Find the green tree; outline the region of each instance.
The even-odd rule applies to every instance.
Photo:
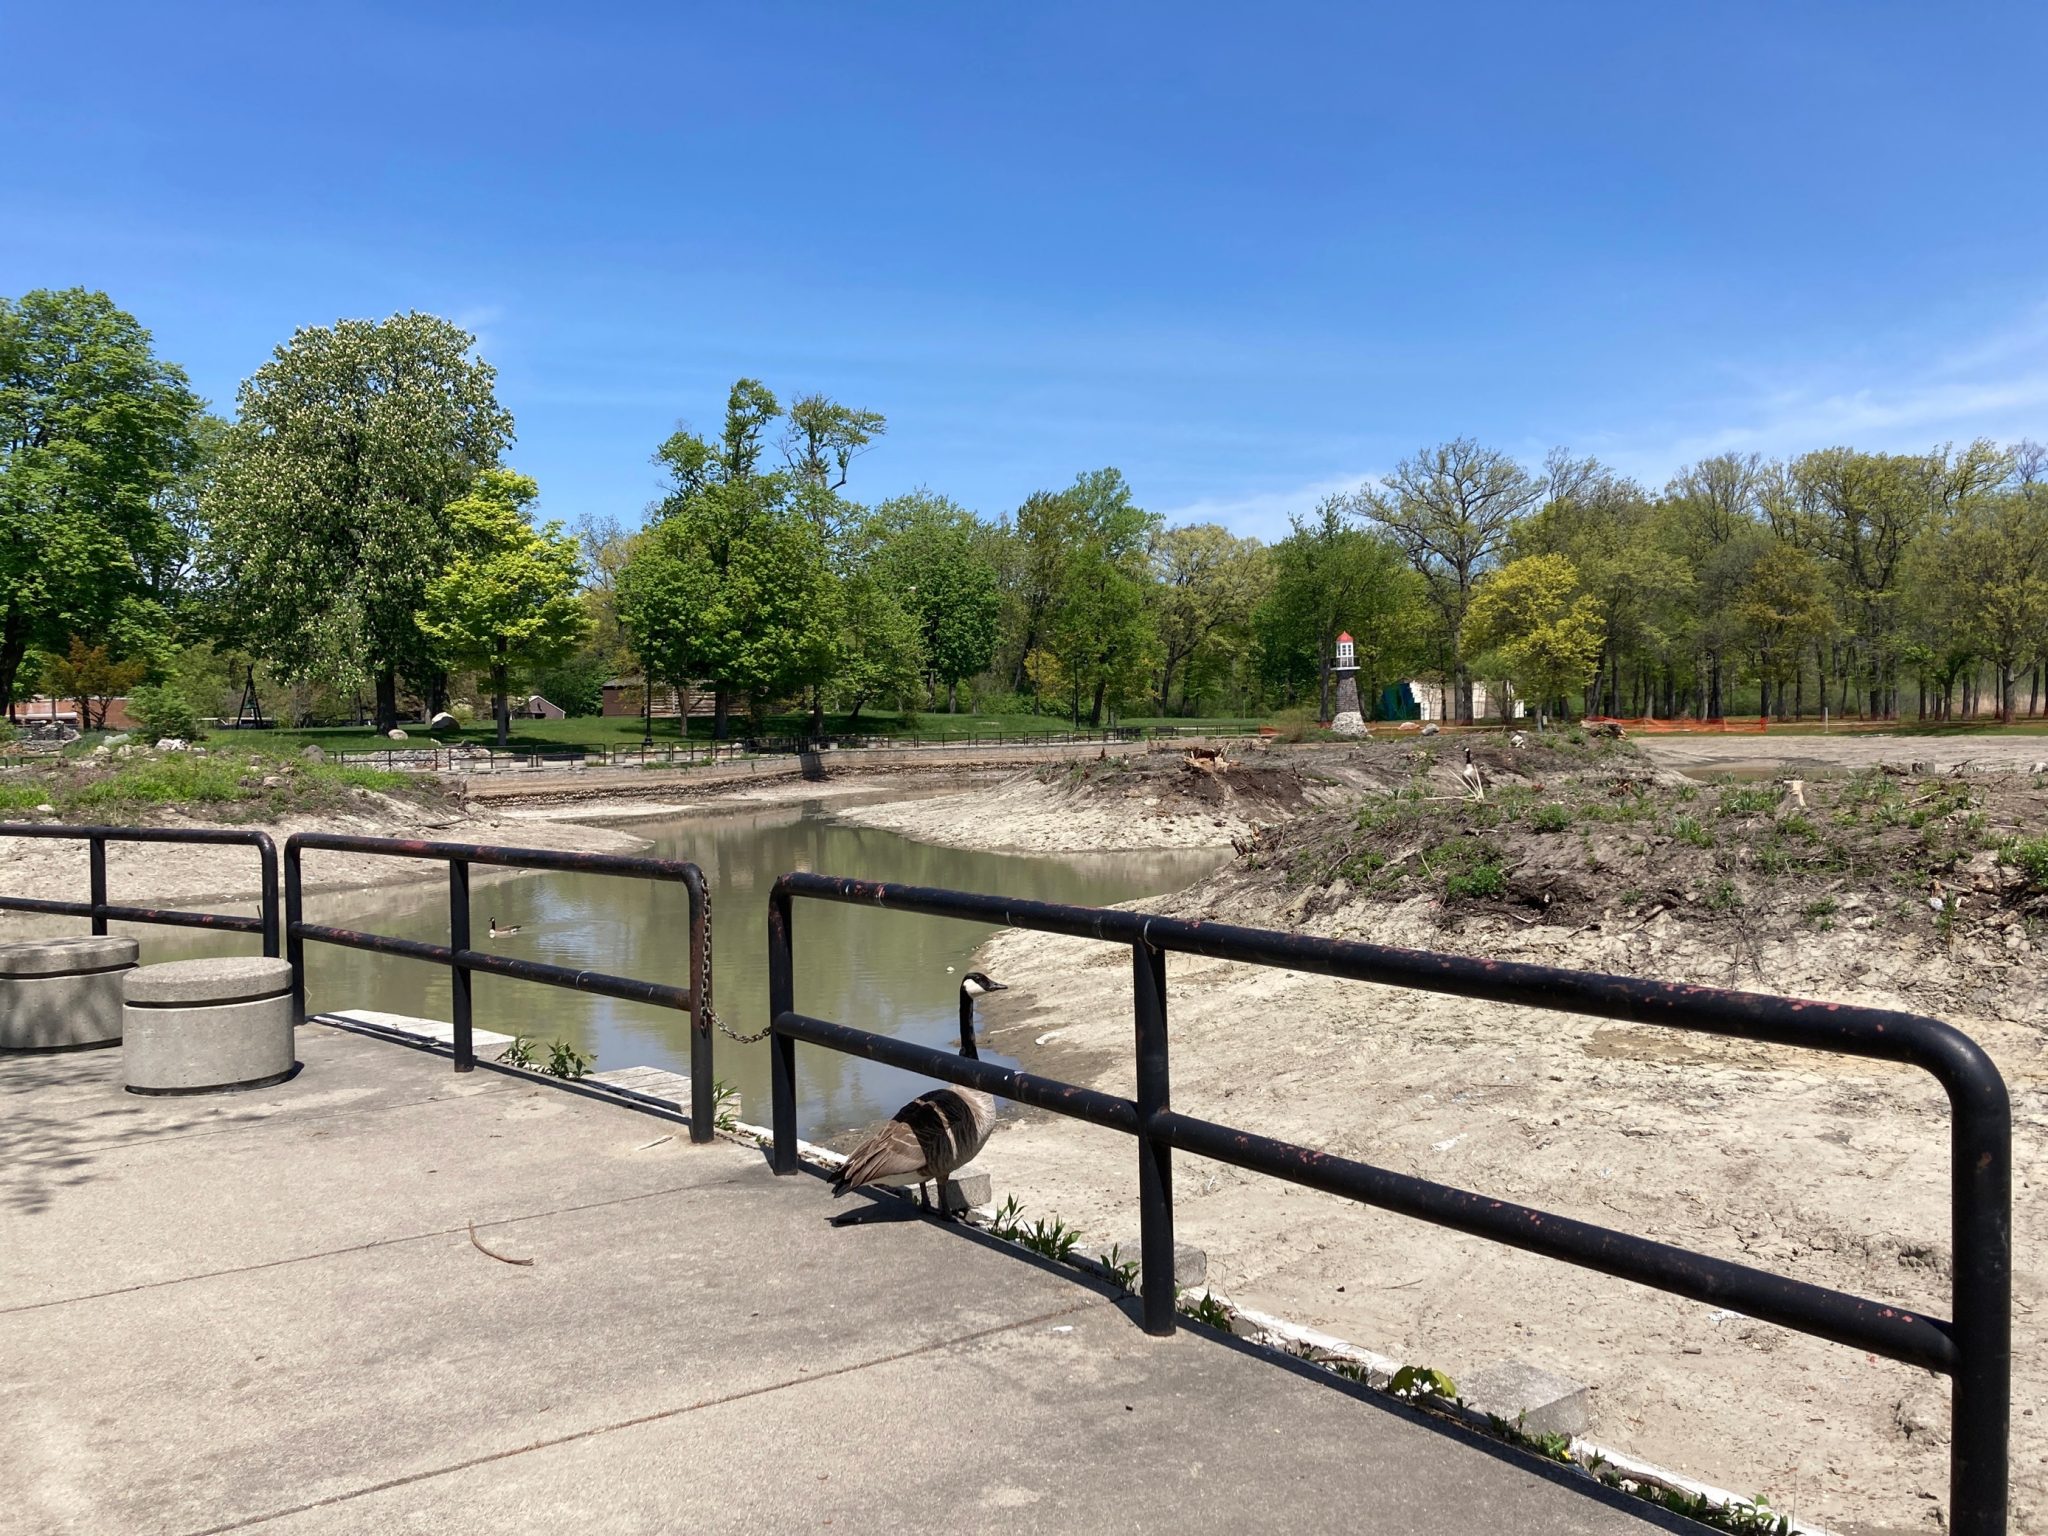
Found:
[[[1770,716],[1775,691],[1778,715],[1786,713],[1785,696],[1802,663],[1803,648],[1830,632],[1835,621],[1824,572],[1812,554],[1774,537],[1758,543],[1743,579],[1734,617],[1746,639],[1762,689],[1759,714]]]
[[[587,634],[588,621],[578,597],[582,561],[576,539],[554,521],[537,530],[531,523],[529,508],[538,495],[536,482],[524,475],[496,467],[482,472],[468,494],[453,501],[447,508],[455,554],[446,570],[427,585],[418,625],[455,663],[488,668],[499,749],[506,747],[509,734],[509,676],[513,668],[527,669],[560,663]]]
[[[1580,589],[1578,574],[1569,560],[1557,554],[1538,554],[1510,561],[1486,575],[1475,587],[1466,619],[1475,648],[1496,651],[1521,697],[1537,706],[1539,727],[1550,704],[1589,676],[1600,657],[1605,635],[1597,601]]]
[[[1218,524],[1191,524],[1158,533],[1152,550],[1160,663],[1157,701],[1160,714],[1168,713],[1176,676],[1181,678],[1185,695],[1186,678],[1213,646],[1243,633],[1271,585],[1272,567],[1268,552],[1257,539],[1236,537]]]
[[[1767,472],[1758,455],[1722,454],[1686,467],[1669,483],[1656,513],[1657,538],[1691,574],[1691,597],[1674,616],[1673,630],[1684,637],[1693,654],[1700,714],[1711,719],[1724,715],[1724,672],[1728,656],[1738,649],[1740,638],[1732,615],[1736,593],[1760,526],[1760,499]]]
[[[811,484],[835,493],[846,484],[852,459],[864,452],[887,430],[883,413],[844,406],[819,393],[794,398],[787,410],[788,429],[782,445],[789,469]]]
[[[1541,508],[1518,525],[1510,543],[1514,556],[1549,553],[1564,556],[1576,570],[1580,588],[1598,604],[1606,640],[1591,681],[1586,710],[1597,715],[1652,712],[1657,680],[1664,682],[1668,715],[1677,662],[1687,637],[1693,574],[1665,536],[1667,528],[1655,505],[1634,482],[1613,475],[1593,459],[1574,460],[1560,449],[1546,463],[1549,496]]]
[[[379,322],[349,320],[299,331],[240,387],[238,411],[204,502],[218,584],[232,597],[233,626],[243,640],[289,675],[353,686],[367,675],[376,681],[376,723],[386,730],[396,723],[398,676],[426,679],[443,665],[418,623],[428,584],[455,554],[449,510],[498,459],[513,437],[512,418],[495,400],[493,368],[470,355],[474,337],[439,317],[410,312]]]
[[[1089,699],[1088,723],[1093,728],[1102,725],[1105,705],[1119,703],[1143,683],[1157,638],[1149,610],[1151,539],[1160,519],[1138,508],[1120,471],[1110,468],[1083,474],[1062,496],[1070,536],[1058,558],[1055,593],[1044,621],[1048,646],[1058,658],[1076,701],[1085,694]]]
[[[1965,654],[1985,660],[1994,668],[2000,721],[2012,722],[2015,674],[2023,660],[2039,657],[2048,646],[2048,485],[2025,484],[1970,500],[1950,517],[1933,547],[1927,573],[1938,589],[1940,605],[1954,626]]]
[[[12,707],[25,657],[32,648],[56,652],[76,633],[116,638],[124,648],[138,648],[164,629],[165,616],[151,597],[148,573],[168,559],[178,536],[160,500],[196,462],[199,404],[180,369],[155,358],[149,333],[101,292],[34,290],[18,300],[0,299],[0,711]]]
[[[850,725],[857,725],[860,713],[870,703],[889,698],[905,701],[914,699],[923,679],[926,655],[918,616],[902,597],[878,561],[870,560],[846,575],[840,584],[838,609],[840,622],[839,653],[831,677],[835,697],[848,714]]]
[[[1379,692],[1399,674],[1424,662],[1430,627],[1421,577],[1407,566],[1402,552],[1389,539],[1357,524],[1351,497],[1329,497],[1309,517],[1291,517],[1289,535],[1271,548],[1272,590],[1254,616],[1264,675],[1290,697],[1314,688],[1320,719],[1332,714],[1330,669],[1339,632],[1352,633],[1360,672],[1362,702],[1375,713]]]
[[[1543,486],[1511,458],[1466,438],[1426,449],[1399,463],[1362,507],[1389,532],[1425,582],[1429,599],[1441,615],[1458,722],[1472,722],[1472,682],[1463,627],[1476,583],[1501,555],[1517,520],[1543,495]]]
[[[780,412],[773,395],[756,380],[741,379],[730,392],[724,432],[716,442],[681,430],[663,444],[656,459],[670,470],[673,486],[616,577],[619,617],[651,679],[681,686],[709,678],[715,691],[715,735],[728,734],[730,700],[736,693],[758,700],[824,679],[837,657],[837,606],[823,529],[804,507],[798,476],[758,468],[764,429]]]
[[[973,515],[945,497],[922,490],[881,503],[870,517],[866,534],[898,599],[915,617],[924,669],[945,689],[948,712],[957,712],[959,683],[989,667],[997,641],[1002,602],[996,565],[989,552],[987,532]]]

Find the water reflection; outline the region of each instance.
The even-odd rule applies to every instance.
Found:
[[[1201,852],[1046,857],[974,853],[918,843],[885,831],[838,823],[821,804],[634,826],[662,855],[698,861],[713,892],[716,1010],[737,1032],[752,1033],[766,1024],[765,924],[767,891],[781,872],[801,869],[1055,901],[1103,905],[1177,889],[1215,867],[1217,856]],[[795,909],[798,1009],[932,1045],[950,1046],[957,1037],[957,986],[972,954],[992,930],[984,924],[801,901]],[[678,984],[687,983],[688,904],[682,887],[596,875],[522,874],[487,878],[478,870],[472,899],[477,942],[507,954]],[[687,1070],[687,1020],[669,1010],[480,975],[475,978],[475,1021],[480,1028],[569,1040],[596,1055],[601,1069],[642,1063]],[[308,951],[308,1001],[315,1010],[356,1007],[441,1019],[449,1017],[449,980],[442,968],[314,944]],[[922,1086],[922,1080],[890,1067],[804,1046],[800,1051],[801,1125],[814,1138],[887,1114]],[[307,920],[445,942],[445,887],[437,881],[307,898]],[[740,1046],[721,1035],[716,1042],[717,1074],[743,1093],[747,1118],[764,1122],[768,1113],[767,1045]],[[146,960],[235,949],[217,938],[144,929]],[[493,942],[483,936],[492,918],[521,932]],[[319,878],[316,852],[307,856],[309,877]]]

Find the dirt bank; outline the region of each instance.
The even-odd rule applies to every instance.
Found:
[[[368,793],[347,812],[288,818],[263,827],[280,846],[292,832],[320,831],[597,852],[639,852],[648,846],[646,840],[615,828],[566,823],[541,823],[426,809],[409,801]],[[247,847],[109,843],[107,857],[109,898],[115,903],[183,907],[254,902],[260,891],[256,854]],[[88,852],[83,841],[0,838],[0,892],[84,901],[88,890]],[[445,878],[445,864],[367,855],[321,852],[307,855],[305,875],[307,890],[346,890],[412,880]],[[0,935],[69,930],[76,920],[0,913]],[[216,823],[160,814],[157,825],[201,827]]]
[[[1373,796],[1299,814],[1206,883],[1154,909],[1428,948],[1906,1008],[1951,1018],[1990,1050],[2011,1086],[2015,1109],[2014,1530],[2048,1522],[2048,1276],[2039,1268],[2048,1003],[2048,897],[1990,845],[2048,827],[2048,794],[2031,778],[1916,781],[1880,775],[1805,788],[1803,810],[1778,785],[1674,786],[1619,752],[1570,772],[1502,766],[1485,803],[1439,798],[1456,779],[1448,763],[1419,761],[1401,799]],[[1906,1069],[1177,957],[1169,959],[1175,1107],[1389,1167],[1944,1314],[1949,1294],[1947,1103],[1932,1081]],[[1183,1157],[1175,1185],[1181,1235],[1209,1251],[1211,1280],[1233,1298],[1453,1376],[1503,1357],[1526,1359],[1592,1385],[1594,1436],[1845,1532],[1938,1530],[1946,1496],[1946,1381],[1682,1300]],[[1037,1071],[1130,1093],[1129,955],[1084,941],[1005,933],[979,959],[1015,989],[986,1005],[993,1043]],[[986,1158],[1003,1193],[1107,1240],[1136,1233],[1135,1154],[1125,1139],[1027,1113],[1001,1132]]]
[[[1036,767],[996,782],[904,805],[868,805],[842,812],[844,819],[900,832],[919,840],[978,850],[1056,853],[1229,846],[1250,839],[1259,827],[1284,822],[1307,810],[1344,803],[1364,793],[1390,790],[1409,781],[1418,751],[1434,752],[1412,738],[1336,746],[1293,746],[1240,742],[1195,748],[1169,744]],[[1578,761],[1599,749],[1560,744],[1526,748],[1520,761],[1534,772]],[[1472,743],[1481,761],[1504,764],[1509,750],[1499,738]]]

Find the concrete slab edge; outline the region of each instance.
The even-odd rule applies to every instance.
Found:
[[[1340,1366],[1356,1366],[1366,1386],[1384,1392],[1403,1362],[1326,1333],[1237,1304],[1211,1286],[1186,1289],[1180,1297],[1184,1313],[1208,1298],[1231,1314],[1231,1333],[1244,1341],[1290,1359],[1320,1365],[1338,1375]],[[1592,1465],[1600,1465],[1628,1481],[1703,1500],[1721,1509],[1757,1510],[1755,1501],[1584,1437],[1572,1436],[1570,1448],[1579,1472],[1593,1479]],[[1493,1433],[1487,1415],[1459,1404],[1431,1398],[1428,1409],[1484,1434]],[[846,1162],[845,1155],[799,1139],[799,1159],[825,1169],[835,1169]],[[732,1140],[763,1147],[772,1144],[772,1129],[741,1122],[723,1132]],[[1771,1511],[1788,1518],[1793,1536],[1838,1536],[1830,1529],[1798,1520],[1790,1511]],[[1099,1260],[1078,1252],[1068,1261],[1075,1267],[1114,1281],[1117,1277]],[[988,1229],[995,1212],[985,1205],[965,1212],[967,1220]]]
[[[1287,1356],[1334,1369],[1347,1364],[1360,1368],[1369,1386],[1385,1391],[1402,1362],[1335,1337],[1235,1303],[1211,1287],[1188,1293],[1188,1299],[1206,1296],[1231,1312],[1233,1335]],[[1721,1509],[1757,1510],[1754,1500],[1631,1455],[1586,1437],[1569,1436],[1570,1450],[1581,1471],[1590,1477],[1597,1464],[1625,1479],[1705,1501]],[[1459,1403],[1431,1397],[1428,1410],[1459,1420],[1482,1433],[1492,1432],[1488,1415]],[[1793,1536],[1838,1536],[1830,1529],[1799,1520],[1788,1511],[1772,1509],[1770,1514],[1788,1518]]]

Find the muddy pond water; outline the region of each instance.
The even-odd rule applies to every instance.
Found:
[[[793,869],[1097,906],[1157,895],[1192,883],[1220,863],[1218,854],[1196,851],[1053,856],[991,854],[939,847],[839,821],[823,802],[636,824],[630,829],[655,843],[648,853],[698,862],[711,888],[714,922],[714,999],[717,1012],[737,1033],[752,1034],[766,1024],[766,902],[773,880]],[[796,909],[796,1007],[807,1013],[949,1049],[957,1042],[957,988],[974,952],[993,930],[985,924],[802,901]],[[472,899],[474,943],[511,955],[679,985],[687,982],[687,903],[681,886],[626,878],[546,873],[490,876],[477,869]],[[597,1071],[644,1064],[688,1071],[688,1020],[680,1012],[480,974],[474,978],[474,1023],[481,1029],[572,1043],[595,1056]],[[371,1009],[438,1020],[450,1018],[450,982],[443,967],[315,944],[307,946],[309,1010]],[[925,1083],[897,1069],[804,1045],[799,1048],[800,1127],[813,1140],[888,1115]],[[447,941],[445,880],[397,883],[382,890],[308,895],[306,920],[436,942]],[[742,1093],[744,1119],[765,1124],[769,1113],[768,1046],[715,1037],[716,1075]],[[247,950],[248,942],[157,927],[137,930],[146,961]],[[491,920],[520,932],[493,942],[485,936]],[[318,853],[307,854],[308,881],[318,881]],[[1029,977],[995,978],[1028,986]],[[983,1059],[1009,1060],[987,1048]]]

